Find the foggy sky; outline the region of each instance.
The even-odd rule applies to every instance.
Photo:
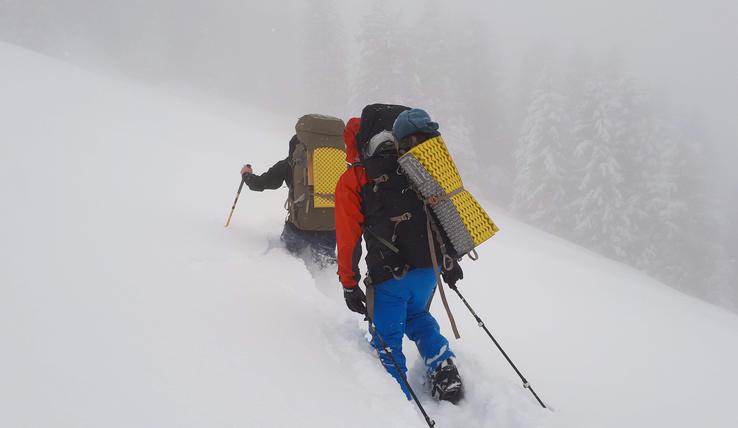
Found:
[[[329,8],[327,19],[336,20],[345,36],[335,42],[345,45],[350,56],[360,55],[355,44],[369,1],[286,0],[275,2],[228,0],[130,0],[126,2],[107,0],[0,0],[0,38],[87,66],[116,70],[151,79],[158,70],[157,83],[186,82],[208,89],[228,90],[230,96],[257,104],[270,102],[290,115],[300,115],[300,106],[287,100],[299,87],[289,86],[304,59],[304,17],[320,10],[319,4]],[[596,56],[615,50],[633,76],[663,94],[679,110],[692,110],[704,123],[719,155],[715,158],[716,168],[724,172],[718,184],[726,198],[736,198],[736,179],[731,162],[738,157],[738,127],[735,123],[738,87],[738,57],[736,53],[738,2],[731,0],[572,0],[468,1],[451,4],[428,0],[386,2],[386,15],[407,22],[435,10],[450,21],[458,18],[454,10],[467,9],[486,25],[508,75],[516,74],[522,58],[538,46],[564,57],[580,50]],[[195,48],[220,54],[207,59],[181,54]],[[357,114],[360,106],[351,112],[329,112],[338,115]],[[179,51],[176,59],[166,57]]]
[[[574,0],[466,1],[450,5],[420,0],[389,2],[388,15],[400,15],[408,19],[426,12],[426,7],[468,8],[486,22],[499,50],[510,56],[512,62],[534,46],[544,44],[563,53],[582,49],[595,54],[614,49],[621,54],[636,77],[663,86],[666,92],[678,92],[677,103],[691,104],[705,113],[717,138],[738,141],[738,127],[732,123],[736,110],[733,104],[738,98],[738,58],[736,53],[738,2],[731,0]],[[215,50],[226,30],[244,49],[239,54],[252,51],[257,67],[279,69],[289,66],[289,58],[280,58],[276,51],[291,46],[299,35],[299,17],[321,0],[285,0],[277,2],[218,0],[207,2],[191,0],[133,0],[125,2],[106,0],[0,0],[0,12],[14,4],[34,14],[46,4],[54,4],[68,12],[56,17],[58,27],[98,26],[114,28],[121,35],[141,36],[142,26],[146,25],[144,36],[149,43],[140,45],[140,50],[153,49],[172,33],[181,38],[181,32],[190,25],[193,41],[212,45]],[[342,21],[349,40],[357,36],[360,18],[367,5],[366,1],[346,0],[331,3],[335,17]],[[141,17],[153,9],[168,11],[157,23],[142,23]],[[725,144],[726,153],[738,154],[738,144]],[[87,41],[70,39],[66,43],[95,44],[94,40]],[[0,34],[8,39],[8,28],[2,28]],[[53,50],[60,54],[64,46],[54,46]],[[228,63],[212,65],[227,68]],[[34,31],[55,30],[41,27]],[[236,54],[233,61],[241,61]],[[108,49],[107,55],[116,55]]]

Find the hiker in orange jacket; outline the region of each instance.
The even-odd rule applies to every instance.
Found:
[[[414,192],[400,190],[410,188],[404,176],[396,174],[397,142],[388,130],[392,128],[395,118],[406,107],[380,104],[365,107],[361,119],[353,118],[348,121],[344,134],[344,139],[349,167],[339,180],[335,192],[335,205],[339,279],[343,287],[345,302],[351,311],[367,315],[374,326],[372,344],[378,351],[380,359],[385,368],[398,382],[407,398],[411,398],[408,386],[403,379],[407,370],[405,357],[402,351],[402,340],[405,334],[415,342],[426,366],[433,393],[436,398],[456,403],[462,396],[461,380],[453,361],[454,355],[436,320],[427,309],[435,286],[436,274],[430,260],[424,208]],[[362,237],[367,240],[367,291],[371,290],[369,306],[365,295],[359,286],[360,274],[358,265],[361,254]],[[391,167],[389,172],[375,173],[378,164]],[[361,157],[357,135],[361,137],[365,153]],[[390,148],[390,156],[383,156],[381,151]],[[386,352],[382,341],[392,350],[391,355]],[[374,171],[376,178],[369,178],[368,171]],[[400,248],[392,250],[393,242]],[[394,141],[394,161],[391,154]]]

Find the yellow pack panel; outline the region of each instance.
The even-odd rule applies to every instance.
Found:
[[[314,150],[313,155],[313,163],[314,207],[319,208],[334,208],[334,194],[337,183],[341,175],[346,171],[345,152],[337,148],[321,147]]]
[[[447,194],[464,186],[463,185],[460,175],[450,155],[442,138],[439,136],[419,144],[409,151],[426,169],[438,182]]]
[[[475,247],[492,237],[499,230],[491,219],[471,194],[467,191],[463,191],[450,198],[461,218],[467,230],[471,236]]]

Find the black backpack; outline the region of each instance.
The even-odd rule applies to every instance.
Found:
[[[436,239],[429,240],[427,229],[428,225],[426,211],[423,202],[417,195],[406,177],[399,169],[397,149],[380,151],[370,156],[366,151],[372,137],[384,131],[391,131],[396,117],[408,107],[384,104],[373,104],[365,107],[362,112],[360,129],[357,135],[357,147],[369,181],[362,189],[362,209],[364,216],[364,233],[367,249],[368,282],[377,283],[393,278],[402,278],[411,268],[433,267],[429,244],[432,242],[438,261],[442,258]]]
[[[356,136],[357,147],[363,160],[365,147],[373,136],[383,131],[392,131],[394,123],[399,114],[404,111],[411,109],[405,106],[388,104],[372,104],[366,106],[362,111],[360,128]]]

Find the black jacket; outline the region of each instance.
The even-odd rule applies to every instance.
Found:
[[[250,190],[260,192],[267,189],[277,189],[281,187],[284,182],[292,192],[292,167],[291,156],[298,142],[297,137],[293,136],[289,144],[289,150],[288,157],[275,163],[268,171],[260,175],[252,174],[244,174],[242,178]]]

